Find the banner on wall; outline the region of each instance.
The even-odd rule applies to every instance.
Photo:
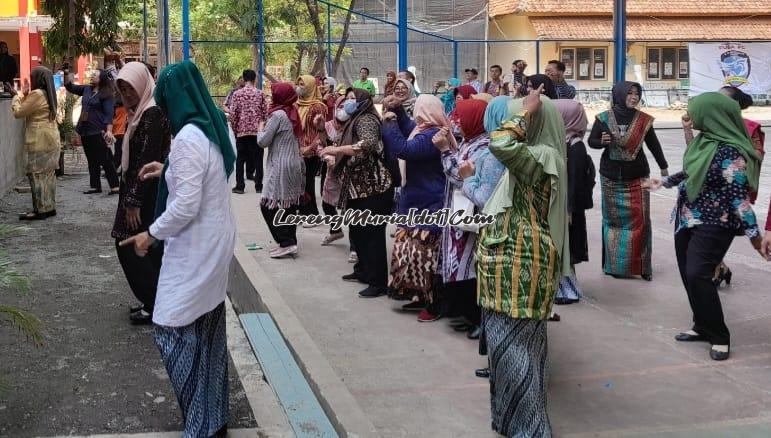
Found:
[[[704,92],[715,91],[724,86],[733,86],[741,88],[745,93],[755,96],[771,94],[771,43],[750,43],[725,42],[721,43],[689,43],[690,75],[690,84],[689,95],[694,96]]]

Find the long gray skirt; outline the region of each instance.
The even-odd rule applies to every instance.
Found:
[[[496,312],[485,311],[483,321],[489,357],[492,419],[492,428],[501,435],[513,438],[547,438],[552,436],[547,411],[547,329],[546,321],[527,319],[514,319]]]
[[[184,438],[205,438],[215,435],[228,421],[228,358],[225,323],[225,309],[224,302],[213,310],[203,315],[190,325],[182,327],[155,326],[154,337],[162,357],[180,406],[184,420]]]

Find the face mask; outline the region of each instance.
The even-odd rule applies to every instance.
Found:
[[[345,112],[349,115],[353,115],[357,110],[359,105],[357,101],[355,100],[347,100],[344,104],[343,108]]]
[[[340,122],[345,122],[350,119],[351,116],[342,108],[341,108],[336,111],[335,115],[336,119]]]
[[[299,97],[305,97],[307,94],[307,92],[304,87],[296,86],[295,89],[296,92]]]

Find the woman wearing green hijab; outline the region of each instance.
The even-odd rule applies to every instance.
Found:
[[[688,111],[694,127],[701,132],[687,147],[683,161],[683,171],[669,177],[651,180],[650,187],[655,190],[662,185],[668,188],[678,185],[679,194],[675,210],[675,249],[681,278],[688,295],[694,322],[692,329],[677,335],[675,339],[682,342],[704,341],[711,343],[710,358],[723,361],[729,357],[730,335],[725,322],[717,288],[712,279],[715,269],[727,252],[736,234],[744,234],[749,238],[756,250],[760,251],[762,238],[750,200],[750,192],[758,190],[760,159],[749,138],[742,119],[739,104],[719,92],[703,93],[689,102]]]
[[[160,214],[148,230],[121,242],[121,246],[133,244],[138,255],[143,256],[156,240],[164,240],[164,251],[153,315],[155,342],[159,348],[182,411],[185,437],[209,437],[224,434],[228,420],[228,371],[225,325],[225,302],[229,267],[235,244],[235,222],[231,212],[228,179],[233,170],[235,161],[234,138],[227,126],[224,114],[215,105],[197,68],[193,63],[187,61],[165,67],[160,74],[154,95],[157,105],[167,116],[174,137],[160,183],[157,210]],[[161,163],[150,163],[140,171],[139,177],[144,180],[159,173]]]
[[[490,369],[492,424],[495,431],[506,436],[551,437],[551,429],[547,413],[546,398],[547,341],[546,324],[562,274],[570,269],[567,214],[567,182],[565,128],[560,114],[549,98],[540,95],[540,88],[524,99],[513,100],[509,105],[510,116],[500,129],[491,133],[490,151],[506,168],[495,191],[484,208],[484,213],[495,216],[495,222],[481,229],[476,254],[477,261],[478,301],[483,310],[483,329],[487,345]]]

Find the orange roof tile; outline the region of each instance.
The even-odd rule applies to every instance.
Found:
[[[713,41],[730,40],[771,40],[771,16],[763,17],[739,17],[726,19],[697,17],[677,18],[631,17],[627,22],[627,39],[631,41],[690,41],[709,40]],[[529,21],[533,26],[539,39],[552,40],[613,40],[613,23],[611,18],[605,17],[530,17]]]
[[[698,15],[721,16],[746,15],[771,15],[771,2],[763,0],[733,0],[729,2],[722,0],[704,0],[700,1],[686,0],[627,0],[627,14],[632,16],[639,15],[674,16],[691,16]],[[510,14],[527,15],[611,15],[613,10],[613,0],[489,0],[489,15],[493,17]]]

